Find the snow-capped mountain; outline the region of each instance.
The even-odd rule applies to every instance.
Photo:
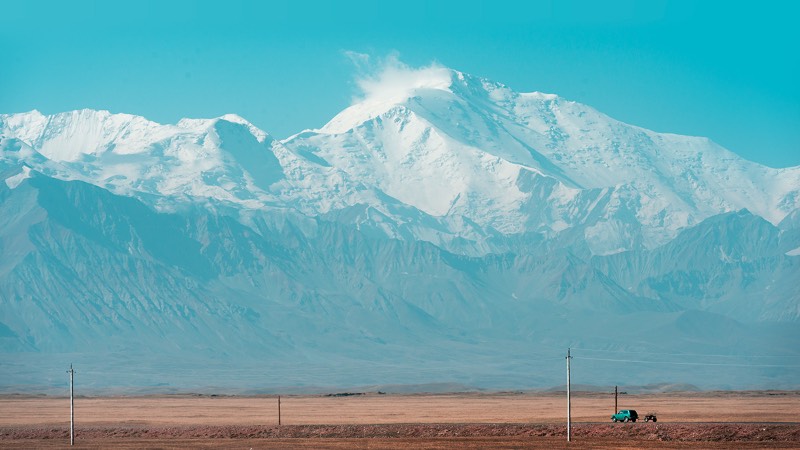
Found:
[[[255,208],[263,206],[269,198],[265,193],[271,185],[282,178],[281,166],[271,151],[272,138],[237,116],[229,115],[209,120],[184,119],[176,125],[160,125],[140,117],[123,114],[111,114],[106,111],[83,110],[47,116],[34,112],[0,117],[3,131],[4,160],[23,163],[44,173],[63,179],[83,180],[122,195],[164,199],[164,205],[184,200],[214,199],[221,202],[234,202]]]
[[[263,364],[293,376],[297,385],[387,384],[450,381],[486,387],[537,386],[560,383],[560,363],[530,379],[531,368],[518,355],[574,345],[610,351],[702,352],[743,358],[771,345],[774,354],[798,354],[800,310],[800,167],[773,169],[744,160],[707,139],[658,133],[616,121],[589,107],[545,93],[517,93],[502,84],[434,66],[370,91],[324,126],[279,141],[235,114],[163,125],[133,115],[85,110],[47,116],[37,112],[0,115],[0,341],[8,364],[0,369],[11,384],[48,385],[50,379],[33,376],[33,367],[53,360],[104,361],[124,372],[132,359],[152,369],[146,375],[104,375],[95,385],[144,386],[164,382],[177,387],[203,386],[191,373],[213,360],[230,385],[257,387]],[[796,386],[797,370],[773,364],[762,370],[740,359],[736,370],[714,378],[713,386]],[[643,380],[701,383],[682,366],[636,368]],[[601,362],[591,383],[620,382]],[[246,374],[230,372],[229,367],[248,367]]]
[[[5,149],[22,146],[40,154],[26,162],[32,168],[62,179],[77,179],[169,209],[182,201],[211,201],[248,209],[271,207],[290,208],[310,216],[333,214],[371,226],[392,237],[421,239],[475,255],[500,250],[486,241],[488,236],[539,232],[551,237],[567,228],[580,227],[595,254],[609,254],[642,246],[652,248],[667,242],[681,230],[716,214],[746,209],[775,224],[800,206],[800,168],[772,169],[745,160],[706,139],[657,133],[616,121],[589,107],[548,94],[515,92],[504,85],[446,69],[437,69],[403,89],[375,94],[344,110],[321,129],[303,132],[279,142],[235,114],[208,120],[182,120],[176,125],[160,125],[140,117],[87,110],[46,116],[37,112],[0,116]],[[464,239],[473,243],[472,248],[451,245]],[[418,225],[421,216],[431,225]]]
[[[800,168],[772,169],[744,160],[707,139],[656,133],[616,121],[584,105],[541,93],[519,94],[501,84],[441,68],[430,80],[418,81],[409,89],[386,98],[369,98],[343,111],[319,131],[304,132],[283,142],[288,148],[311,153],[384,193],[435,217],[460,216],[504,234],[543,230],[550,235],[571,227],[585,226],[585,236],[597,253],[604,254],[634,248],[638,242],[650,248],[668,241],[680,230],[716,214],[745,208],[776,224],[799,206]]]

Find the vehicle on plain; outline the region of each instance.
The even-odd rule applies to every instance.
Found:
[[[657,418],[656,413],[652,412],[650,412],[645,415],[643,420],[646,422],[651,422],[649,421],[656,422],[657,422]]]
[[[615,414],[610,417],[613,422],[620,422],[618,421],[627,422],[635,422],[638,418],[638,413],[634,410],[621,410]]]

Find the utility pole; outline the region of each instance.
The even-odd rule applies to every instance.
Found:
[[[618,410],[618,386],[615,386],[615,405],[614,409],[613,414],[616,414]]]
[[[571,440],[571,395],[570,388],[571,390],[570,367],[570,362],[571,358],[570,353],[569,347],[566,359],[567,367],[567,441],[570,442]]]
[[[70,368],[68,372],[70,380],[70,446],[74,446],[74,372],[72,364],[70,364]]]
[[[278,425],[281,426],[281,398],[279,394],[278,399]]]

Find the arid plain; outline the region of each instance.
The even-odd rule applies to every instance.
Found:
[[[551,448],[566,445],[566,399],[563,393],[477,393],[426,395],[400,395],[368,393],[361,395],[324,395],[282,396],[280,402],[281,426],[278,426],[278,399],[274,396],[185,395],[130,397],[81,397],[75,398],[76,448],[395,448]],[[614,393],[574,393],[572,399],[573,441],[570,447],[591,448],[800,448],[800,392],[761,391],[757,392],[719,392],[619,395],[619,408],[637,409],[640,413],[657,412],[659,423],[613,424],[609,420],[614,408]],[[0,399],[0,448],[56,448],[68,446],[69,398],[3,395]]]

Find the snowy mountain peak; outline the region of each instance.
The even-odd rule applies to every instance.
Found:
[[[284,177],[281,164],[272,152],[272,137],[237,115],[229,114],[213,119],[183,119],[175,125],[162,125],[139,116],[84,109],[52,115],[43,115],[37,111],[0,116],[0,162],[13,166],[25,163],[49,176],[67,180],[82,180],[125,196],[144,196],[156,205],[171,209],[176,203],[188,201],[233,203],[246,208],[261,208],[269,199],[270,186]]]
[[[491,251],[490,236],[532,233],[553,236],[566,232],[582,234],[593,254],[610,254],[641,246],[652,248],[672,240],[680,231],[714,215],[745,208],[775,224],[800,206],[800,168],[772,169],[746,161],[707,139],[658,133],[620,122],[588,106],[545,93],[518,93],[506,85],[438,66],[415,69],[397,65],[358,82],[364,95],[319,130],[308,130],[279,142],[241,117],[230,113],[213,119],[183,119],[175,125],[161,125],[138,116],[85,109],[49,116],[36,112],[0,116],[3,159],[15,166],[24,163],[48,176],[86,181],[121,195],[136,196],[160,207],[188,201],[219,202],[250,210],[276,206],[311,216],[330,215],[381,229],[389,235],[430,241],[445,247],[456,241],[464,253]],[[366,207],[377,213],[356,218],[351,212]]]
[[[141,144],[162,126],[139,116],[124,114],[114,114],[104,110],[83,109],[50,115],[44,115],[36,111],[26,113],[0,116],[0,131],[3,135],[17,138],[29,145],[50,159],[56,161],[78,161],[86,155],[96,155],[109,151],[119,154],[137,153],[142,151]]]
[[[433,216],[464,216],[481,225],[506,233],[586,227],[585,235],[593,252],[600,254],[619,252],[640,244],[651,248],[672,239],[680,230],[694,225],[715,214],[746,208],[775,224],[800,205],[800,169],[775,170],[745,160],[705,138],[658,133],[620,122],[586,105],[541,92],[518,93],[504,84],[439,67],[412,69],[400,65],[359,83],[365,95],[319,130],[305,132],[282,142],[298,154],[312,154],[347,173],[352,180],[368,181],[384,193]]]
[[[239,115],[230,113],[211,119],[202,119],[182,118],[176,125],[177,127],[196,131],[204,132],[214,127],[220,120],[244,126],[260,142],[264,142],[271,139],[270,135]]]
[[[337,115],[318,131],[322,133],[335,134],[344,132],[366,121],[385,113],[391,109],[404,104],[410,99],[426,91],[435,91],[452,92],[451,87],[461,74],[452,70],[437,66],[414,70],[404,66],[394,68],[388,68],[378,75],[360,80],[358,84],[363,94],[350,106]]]
[[[404,69],[386,70],[378,76],[358,82],[363,94],[350,106],[337,115],[317,132],[328,134],[344,133],[368,121],[397,109],[408,109],[426,117],[433,113],[441,115],[441,119],[455,121],[458,126],[463,122],[459,117],[462,112],[474,111],[482,115],[492,117],[514,115],[519,102],[535,106],[537,110],[557,108],[562,99],[556,95],[538,92],[518,93],[502,83],[437,66],[422,69]],[[590,110],[591,108],[580,105],[584,109]]]

